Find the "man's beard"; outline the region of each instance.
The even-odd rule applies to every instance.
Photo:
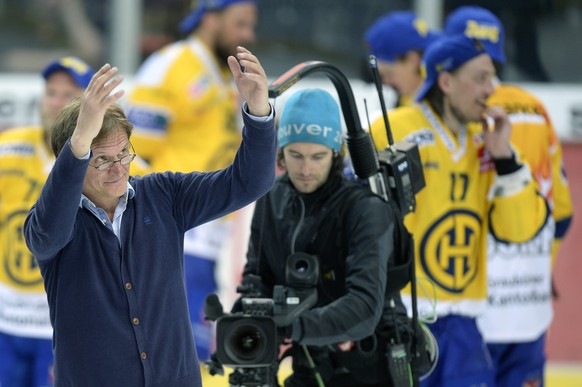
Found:
[[[216,40],[216,43],[214,49],[215,55],[216,55],[221,66],[227,66],[227,58],[230,56],[236,56],[236,46],[232,47],[227,45],[222,42],[222,36],[219,35]],[[242,43],[239,45],[243,45]]]

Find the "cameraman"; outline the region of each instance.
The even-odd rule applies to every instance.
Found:
[[[276,181],[274,188],[257,202],[252,222],[248,259],[243,276],[243,283],[252,275],[258,275],[263,296],[272,297],[274,285],[285,285],[286,262],[291,254],[306,253],[317,257],[319,264],[319,277],[317,283],[318,302],[315,306],[295,319],[290,326],[279,329],[279,335],[292,341],[290,352],[293,362],[293,373],[285,382],[285,387],[334,386],[390,386],[386,352],[388,339],[393,336],[395,319],[406,322],[406,313],[397,291],[387,297],[387,269],[394,260],[401,224],[395,208],[356,183],[346,179],[342,174],[344,156],[339,107],[330,94],[317,88],[298,91],[288,99],[281,116],[278,128],[279,150],[277,164],[284,172]]]

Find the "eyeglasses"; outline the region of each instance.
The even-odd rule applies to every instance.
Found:
[[[115,163],[119,162],[122,165],[126,165],[130,163],[135,159],[137,153],[131,153],[117,160],[113,161],[107,161],[97,165],[93,165],[89,164],[91,166],[95,168],[100,171],[105,171],[111,169]],[[130,143],[131,149],[133,151],[133,147]]]

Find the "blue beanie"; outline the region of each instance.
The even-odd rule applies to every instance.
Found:
[[[86,88],[90,82],[94,74],[94,71],[92,67],[77,57],[63,57],[47,65],[42,72],[42,75],[46,81],[54,73],[58,71],[62,71],[67,73],[71,76],[78,87],[82,88]]]
[[[432,44],[428,47],[423,56],[423,68],[426,75],[424,82],[415,99],[418,102],[422,100],[428,92],[437,82],[438,77],[441,72],[451,72],[460,67],[467,62],[476,57],[483,54],[487,54],[487,52],[479,40],[469,38],[464,35],[452,35],[443,37]]]
[[[179,29],[183,32],[187,34],[191,32],[197,27],[205,13],[211,11],[219,11],[226,8],[231,5],[237,3],[246,2],[255,3],[255,0],[199,0],[196,8],[180,22]]]
[[[486,9],[478,6],[463,6],[458,8],[449,15],[445,22],[445,33],[449,35],[456,34],[463,34],[468,37],[480,40],[484,45],[492,59],[500,63],[506,63],[506,57],[504,51],[504,29],[502,23],[493,13]]]
[[[278,128],[278,139],[279,147],[282,148],[289,143],[298,142],[305,142],[321,144],[339,152],[341,150],[343,141],[339,107],[333,97],[326,91],[319,89],[305,89],[297,92],[287,99],[283,109]]]
[[[386,14],[378,19],[369,27],[364,36],[364,38],[369,47],[371,54],[375,55],[377,59],[392,63],[405,54],[410,51],[424,51],[430,43],[438,39],[441,34],[431,30],[423,19],[419,18],[411,11],[397,11]]]

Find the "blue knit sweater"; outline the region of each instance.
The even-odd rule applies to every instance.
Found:
[[[51,322],[54,328],[55,386],[162,387],[202,386],[199,367],[187,306],[183,272],[183,236],[185,231],[243,207],[266,193],[273,185],[275,173],[276,140],[273,120],[263,123],[254,121],[245,115],[243,141],[233,164],[224,170],[208,173],[165,173],[148,175],[142,178],[130,178],[129,182],[135,190],[135,195],[129,199],[122,219],[120,239],[87,209],[79,207],[88,160],[77,160],[67,143],[59,156],[38,201],[31,210],[25,223],[25,235],[28,246],[38,260],[49,300]]]

